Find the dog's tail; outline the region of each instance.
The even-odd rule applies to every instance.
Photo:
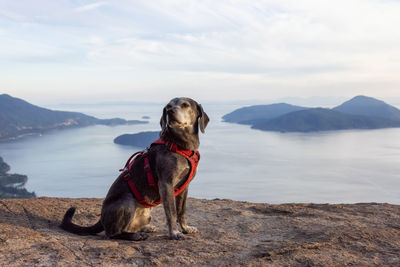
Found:
[[[62,221],[59,227],[69,232],[74,233],[80,235],[94,235],[104,230],[104,228],[100,221],[100,220],[95,224],[91,226],[85,227],[77,225],[73,223],[72,222],[72,218],[74,214],[76,209],[75,207],[71,207],[71,208],[67,210]]]

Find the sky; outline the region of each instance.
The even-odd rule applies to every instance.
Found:
[[[250,100],[265,101],[284,98],[336,99],[353,97],[360,94],[400,103],[400,0],[268,0],[264,1],[224,0],[183,0],[137,0],[90,1],[86,0],[0,0],[0,93],[5,93],[36,103],[91,103],[113,101],[161,102],[176,96],[188,96],[200,101],[235,101]]]

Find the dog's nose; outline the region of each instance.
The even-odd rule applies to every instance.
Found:
[[[178,108],[179,107],[175,106],[173,107],[172,107],[167,110],[169,112],[167,113],[173,114],[177,112]]]

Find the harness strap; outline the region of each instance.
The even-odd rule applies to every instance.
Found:
[[[135,159],[137,155],[142,155],[144,154],[144,150],[142,151],[137,152],[130,156],[125,165],[124,168],[119,170],[120,172],[124,171],[128,171],[128,170],[131,164],[132,165],[134,161],[134,159]],[[132,163],[130,163],[132,159],[133,159]]]
[[[151,144],[161,144],[166,145],[169,149],[171,151],[179,154],[186,158],[189,161],[190,165],[190,171],[184,184],[180,187],[174,190],[174,195],[175,197],[185,190],[184,189],[188,186],[194,176],[197,169],[198,163],[200,159],[200,153],[196,150],[197,151],[179,149],[179,146],[176,144],[168,142],[162,139],[159,139],[154,142]]]
[[[158,187],[159,186],[155,183],[150,167],[148,158],[147,155],[144,159],[144,169],[146,172],[148,183],[149,185],[154,187]]]
[[[125,173],[124,178],[128,183],[129,186],[137,201],[145,207],[148,208],[156,206],[163,202],[160,200],[154,202],[150,202],[145,199],[139,191],[135,185],[132,179],[130,170],[137,156],[144,156],[144,169],[146,173],[147,179],[149,186],[154,187],[157,192],[159,191],[157,183],[156,183],[151,171],[149,161],[146,151],[147,150],[143,150],[135,153],[129,158],[125,165],[124,169],[119,169]],[[161,139],[159,139],[151,144],[162,144],[167,146],[170,151],[177,153],[185,157],[189,161],[190,167],[190,171],[188,175],[184,184],[174,190],[174,196],[176,196],[183,192],[194,176],[200,159],[200,154],[198,151],[184,150],[180,149],[176,144],[170,143]]]

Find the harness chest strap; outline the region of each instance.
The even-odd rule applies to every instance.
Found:
[[[150,202],[145,199],[139,191],[131,178],[130,171],[135,159],[139,155],[144,155],[144,167],[148,183],[151,187],[152,185],[158,193],[158,187],[156,182],[153,176],[151,171],[147,154],[143,151],[139,151],[134,154],[130,157],[125,165],[125,169],[119,170],[126,172],[124,177],[127,181],[129,186],[137,201],[141,204],[146,207],[153,207],[158,205],[162,203],[161,200],[154,202]],[[190,165],[190,171],[187,177],[185,182],[178,188],[174,189],[174,196],[176,196],[183,192],[194,176],[200,159],[200,155],[198,151],[184,150],[180,149],[177,145],[165,141],[161,139],[159,139],[151,144],[162,144],[167,146],[172,152],[177,153],[185,157],[189,161]]]

